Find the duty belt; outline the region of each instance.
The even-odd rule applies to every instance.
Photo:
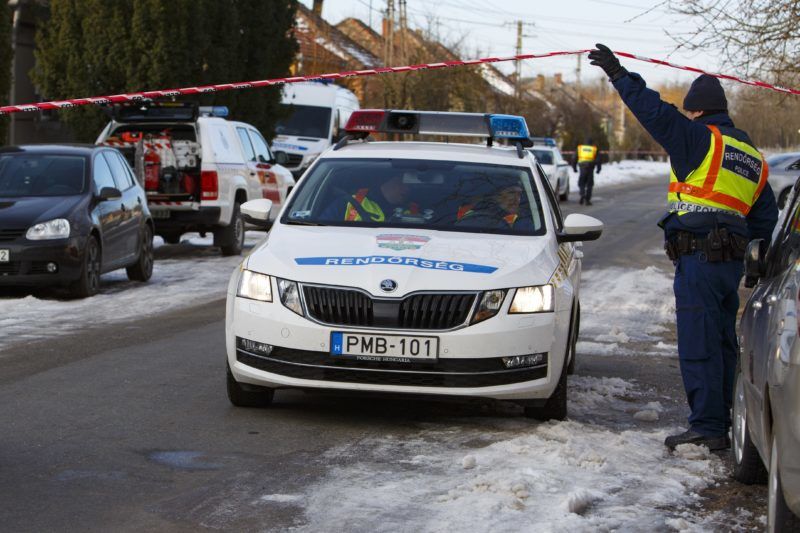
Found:
[[[744,236],[730,232],[725,228],[711,230],[706,236],[682,231],[678,232],[665,242],[665,250],[670,260],[675,261],[681,256],[699,253],[702,260],[709,262],[719,262],[743,259],[749,240]]]
[[[734,216],[741,218],[745,218],[742,214],[735,211],[726,209],[709,206],[705,206],[683,201],[672,201],[674,202],[669,202],[667,208],[669,212],[681,212],[679,211],[698,213],[719,213]]]

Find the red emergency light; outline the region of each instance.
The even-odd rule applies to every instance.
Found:
[[[386,114],[385,110],[366,109],[354,111],[351,115],[344,129],[349,133],[368,133],[378,131]]]

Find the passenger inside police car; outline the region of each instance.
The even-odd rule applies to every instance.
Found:
[[[370,221],[377,222],[384,222],[399,213],[413,215],[419,213],[419,205],[409,200],[409,186],[405,183],[403,173],[396,173],[380,180],[373,180],[363,182],[340,194],[338,199],[330,204],[321,215],[322,220],[342,220],[352,222]]]
[[[520,223],[521,206],[524,195],[523,189],[519,183],[510,183],[495,189],[493,193],[471,205],[467,204],[460,207],[456,216],[457,225],[466,227],[470,226],[491,229],[513,228]]]

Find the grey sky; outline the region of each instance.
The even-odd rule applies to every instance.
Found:
[[[516,20],[525,21],[523,52],[539,52],[590,48],[598,41],[615,49],[715,71],[722,69],[712,53],[693,53],[675,49],[675,43],[667,34],[667,28],[672,32],[686,31],[693,26],[692,21],[667,11],[662,0],[439,0],[433,1],[407,0],[409,24],[417,28],[430,28],[438,32],[445,44],[461,41],[467,56],[513,55],[516,43]],[[378,32],[386,0],[324,0],[323,17],[334,23],[352,15],[368,22],[372,5],[372,27]],[[553,58],[524,61],[523,75],[563,73],[565,79],[574,79],[577,61],[573,55],[567,58]],[[691,81],[693,74],[626,59],[622,63],[630,70],[640,72],[650,82],[677,81]],[[589,65],[585,58],[582,62],[582,80],[600,77],[599,69]],[[513,63],[497,66],[507,73],[513,72]],[[313,0],[300,0],[310,8]]]

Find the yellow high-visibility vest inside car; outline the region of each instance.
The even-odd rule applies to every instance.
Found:
[[[596,146],[590,145],[580,145],[577,147],[578,157],[578,163],[584,163],[593,162],[596,160],[598,149]]]
[[[744,217],[748,214],[766,184],[768,175],[768,166],[762,154],[751,145],[724,134],[715,126],[708,125],[712,141],[703,162],[681,182],[671,170],[668,197],[668,210],[682,215],[688,212],[723,212]]]

